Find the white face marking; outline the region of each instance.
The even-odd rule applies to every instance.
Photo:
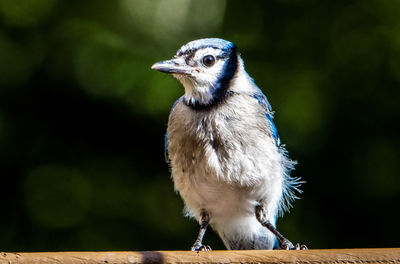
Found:
[[[218,86],[217,82],[219,77],[223,74],[225,63],[227,59],[227,55],[226,52],[215,48],[208,47],[206,48],[197,50],[191,58],[184,62],[193,67],[191,76],[176,74],[172,75],[179,80],[185,88],[185,98],[187,102],[206,104],[212,100],[213,93]],[[208,55],[215,57],[215,63],[211,66],[207,66],[203,64],[203,58]],[[182,55],[182,61],[187,55]]]

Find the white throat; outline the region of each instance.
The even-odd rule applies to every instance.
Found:
[[[178,75],[174,75],[182,84],[184,86],[185,92],[184,97],[186,102],[193,105],[198,104],[206,104],[212,101],[213,99],[213,93],[215,89],[214,88],[211,82],[210,83],[202,84],[197,83],[196,81],[190,78],[184,76]]]

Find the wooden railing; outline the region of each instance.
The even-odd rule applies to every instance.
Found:
[[[220,251],[202,252],[180,251],[169,251],[101,252],[52,252],[30,253],[10,253],[4,252],[0,253],[0,263],[68,263],[107,263],[111,264],[122,263],[286,263],[314,263],[318,264],[339,263],[366,263],[370,264],[375,263],[400,263],[400,248],[393,248],[375,249],[338,249],[295,251],[271,250]]]

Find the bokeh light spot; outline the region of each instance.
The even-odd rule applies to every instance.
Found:
[[[144,33],[148,34],[156,40],[165,45],[167,43],[175,43],[176,39],[184,35],[190,35],[194,33],[201,34],[212,32],[217,32],[220,28],[222,24],[226,4],[224,0],[215,1],[211,0],[206,0],[201,2],[190,0],[158,0],[154,1],[138,0],[121,0],[121,4],[130,14],[135,25]]]
[[[134,59],[127,49],[123,47],[124,43],[117,36],[110,34],[98,34],[81,46],[76,59],[76,75],[79,82],[86,91],[95,95],[110,96],[123,96],[127,91],[133,87],[137,78],[137,73],[134,69],[138,68]]]

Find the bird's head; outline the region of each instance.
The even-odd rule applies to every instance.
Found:
[[[171,60],[163,61],[153,64],[152,69],[171,74],[181,82],[185,89],[184,102],[191,107],[206,107],[215,104],[224,99],[228,91],[231,80],[234,78],[238,67],[238,55],[234,44],[226,40],[215,38],[209,38],[192,41],[180,48],[175,56]]]

